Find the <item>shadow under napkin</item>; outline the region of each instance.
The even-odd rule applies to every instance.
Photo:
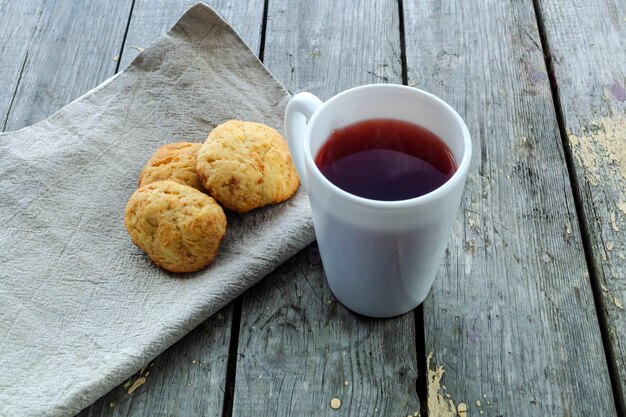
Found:
[[[302,189],[286,203],[243,215],[229,214],[227,234],[214,265],[198,273],[176,276],[155,267],[131,242],[124,228],[124,207],[137,185],[138,171],[161,144],[178,141],[203,142],[211,128],[231,118],[261,122],[280,129],[288,95],[226,22],[203,3],[192,7],[167,34],[148,48],[125,70],[40,123],[21,130],[0,135],[0,345],[0,415],[73,415],[127,378],[201,322],[247,289],[314,239],[308,200]]]

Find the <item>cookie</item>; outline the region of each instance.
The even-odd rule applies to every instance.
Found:
[[[213,198],[189,186],[168,180],[156,182],[141,187],[133,193],[127,204],[125,214],[125,226],[134,244],[143,250],[155,264],[171,272],[191,272],[199,270],[210,264],[216,255],[226,231],[226,217],[223,210]]]
[[[195,169],[196,157],[198,151],[202,145],[201,143],[178,142],[164,145],[157,149],[142,170],[139,177],[139,187],[158,181],[171,180],[188,185],[201,191],[204,191]]]
[[[203,186],[217,201],[230,210],[243,213],[265,205],[283,202],[292,196],[298,188],[299,180],[285,140],[276,130],[258,123],[231,120],[217,127],[212,131],[198,152],[196,163],[196,170]]]

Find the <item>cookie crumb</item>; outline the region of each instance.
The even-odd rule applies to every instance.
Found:
[[[336,398],[332,398],[330,402],[330,407],[335,410],[339,409],[341,405],[341,403],[340,399]]]
[[[139,377],[136,381],[132,383],[132,384],[128,390],[127,393],[130,395],[137,389],[146,382],[146,378],[144,377]]]
[[[349,385],[349,381],[345,380],[347,381],[344,381],[344,385],[347,386]]]
[[[467,406],[466,404],[461,402],[457,406],[457,412],[460,417],[466,417],[467,415]]]

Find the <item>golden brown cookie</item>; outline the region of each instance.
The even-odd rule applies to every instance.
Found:
[[[197,153],[202,144],[198,143],[180,142],[163,145],[157,149],[142,170],[139,177],[139,187],[158,181],[171,180],[188,185],[201,191],[204,191],[196,172],[195,166]]]
[[[214,258],[226,231],[226,217],[223,210],[213,198],[191,187],[172,181],[160,181],[141,187],[133,193],[126,207],[125,216],[125,226],[134,244],[141,248],[156,265],[173,272],[191,272],[199,270],[210,264]]]
[[[202,183],[208,192],[226,208],[243,213],[265,205],[278,203],[286,200],[292,196],[298,188],[299,180],[291,159],[286,141],[277,131],[263,124],[231,120],[215,128],[197,153],[196,169]]]

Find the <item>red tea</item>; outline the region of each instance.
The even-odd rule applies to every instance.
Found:
[[[340,188],[352,194],[369,199],[388,201],[411,199],[429,193],[442,185],[455,173],[457,166],[451,151],[439,137],[425,128],[408,122],[392,119],[371,119],[352,124],[333,131],[317,153],[315,163],[326,178]]]

